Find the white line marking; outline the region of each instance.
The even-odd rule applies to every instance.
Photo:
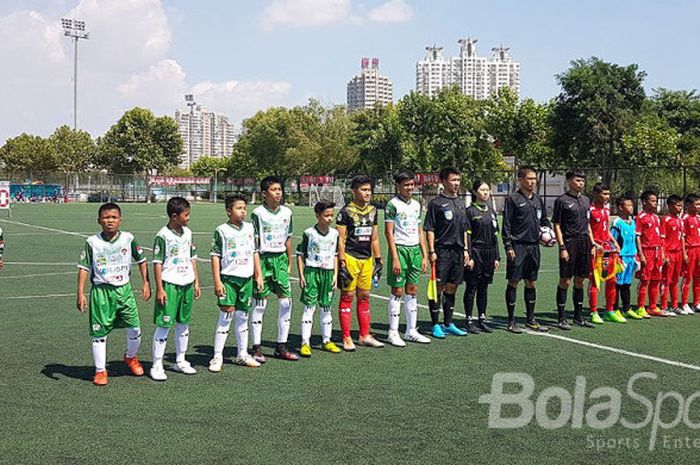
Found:
[[[66,297],[76,297],[76,293],[70,293],[68,294],[53,294],[39,295],[17,296],[13,296],[3,297],[2,300],[19,299],[41,299],[45,298]]]
[[[52,276],[72,274],[75,274],[75,271],[71,271],[67,272],[47,273],[30,274],[24,275],[3,276],[0,276],[0,279],[9,279],[28,278],[39,277]]]
[[[10,262],[6,261],[5,264],[8,265],[34,266],[70,266],[77,267],[77,262],[55,262],[53,263],[49,262],[43,263],[45,262]]]

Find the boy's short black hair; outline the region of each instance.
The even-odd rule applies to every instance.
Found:
[[[266,176],[261,182],[260,186],[261,192],[266,192],[271,186],[275,184],[280,184],[278,185],[283,186],[283,182],[281,178],[277,176]]]
[[[112,202],[108,202],[101,205],[98,211],[98,217],[101,217],[102,213],[109,210],[114,210],[118,211],[120,216],[121,216],[121,209],[118,204]]]
[[[314,206],[314,210],[315,214],[320,214],[324,212],[325,210],[335,208],[335,203],[331,202],[319,201]]]
[[[586,179],[586,176],[584,172],[578,169],[572,169],[567,172],[566,171],[565,177],[567,181],[575,177]]]
[[[532,167],[528,165],[518,167],[517,176],[520,179],[524,178],[528,175],[527,174],[531,172],[536,173],[536,170]]]
[[[616,200],[616,205],[618,208],[619,209],[621,207],[624,202],[628,201],[633,202],[633,200],[631,197],[624,195],[619,197]]]
[[[353,190],[367,184],[372,184],[372,182],[370,177],[366,175],[357,175],[352,178],[350,188]]]
[[[594,185],[593,190],[593,194],[597,194],[601,193],[605,191],[610,191],[610,187],[605,183],[601,182],[599,182]]]
[[[485,184],[490,187],[490,183],[489,182],[485,180],[480,178],[481,179],[476,179],[472,184],[470,192],[475,193],[481,186]]]
[[[166,210],[167,214],[169,218],[173,215],[178,215],[186,211],[191,209],[190,203],[183,197],[176,196],[169,199],[167,203]]]
[[[412,171],[408,170],[401,170],[396,173],[393,177],[393,179],[396,184],[400,184],[406,181],[415,179],[415,175]]]
[[[697,200],[700,199],[700,198],[697,194],[691,193],[692,194],[687,194],[685,198],[685,205],[692,204]]]
[[[667,206],[675,205],[675,204],[683,202],[683,198],[678,195],[674,194],[673,194],[668,197],[666,202]]]
[[[235,202],[241,201],[245,203],[247,203],[247,201],[245,197],[239,194],[233,194],[235,195],[230,195],[226,197],[225,202],[225,207],[227,210],[231,208]]]
[[[643,202],[647,201],[651,196],[654,196],[658,198],[658,194],[655,191],[651,190],[647,190],[643,191],[640,197],[642,201]]]
[[[449,166],[451,167],[446,167],[440,170],[439,175],[439,180],[444,181],[448,179],[450,175],[460,175],[462,174],[460,170],[453,166]]]

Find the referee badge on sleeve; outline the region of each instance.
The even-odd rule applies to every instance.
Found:
[[[444,213],[444,215],[445,219],[449,221],[453,219],[453,212],[450,210],[446,210]]]

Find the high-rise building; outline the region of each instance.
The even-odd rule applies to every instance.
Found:
[[[486,99],[497,93],[498,89],[506,86],[512,88],[519,96],[520,86],[520,65],[512,59],[509,53],[509,48],[500,47],[492,49],[493,54],[490,58],[478,56],[476,52],[476,44],[479,39],[467,38],[458,40],[460,51],[458,56],[450,58],[445,58],[442,52],[443,48],[435,46],[425,48],[427,52],[424,58],[416,63],[416,91],[425,95],[433,96],[446,86],[457,85],[465,95],[469,95],[479,100]]]
[[[191,112],[176,110],[175,116],[183,142],[183,151],[180,166],[187,169],[201,156],[209,156],[221,158],[230,156],[236,139],[235,129],[226,116],[208,111],[206,107],[199,105],[193,105]]]
[[[370,67],[370,62],[369,58],[362,58],[361,73],[353,77],[347,84],[347,107],[348,111],[352,111],[360,109],[373,108],[377,105],[387,105],[393,102],[393,87],[392,83],[387,76],[381,75],[379,71],[379,58],[372,58]]]

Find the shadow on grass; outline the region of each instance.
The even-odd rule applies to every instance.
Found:
[[[42,369],[41,373],[50,379],[58,381],[64,378],[69,378],[84,381],[92,382],[95,371],[95,367],[91,365],[89,366],[72,366],[53,363],[55,364],[48,364]],[[107,363],[107,370],[110,377],[132,376],[128,368],[123,361],[115,361]],[[147,370],[146,363],[143,367]]]

